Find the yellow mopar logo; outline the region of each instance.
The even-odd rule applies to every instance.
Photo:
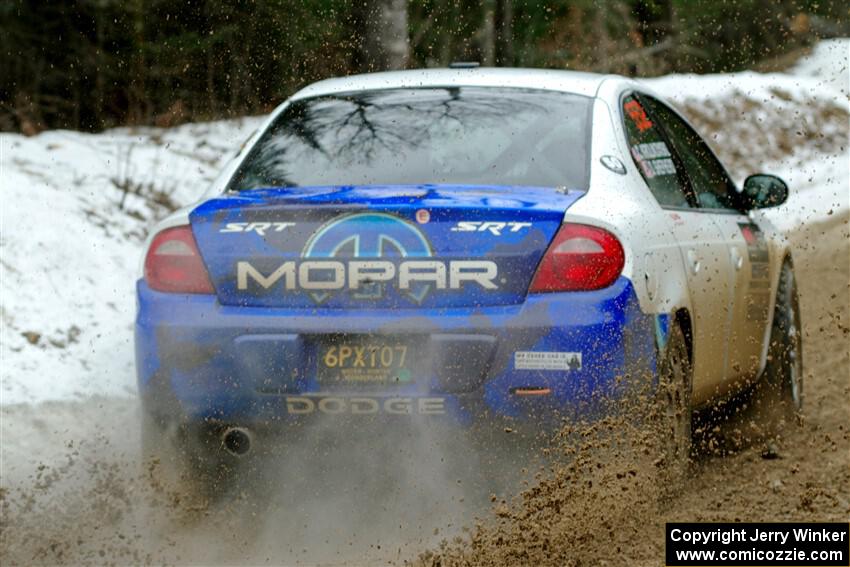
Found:
[[[318,412],[323,414],[332,415],[348,414],[353,415],[374,415],[379,414],[402,415],[445,415],[445,399],[436,397],[391,397],[387,398],[361,397],[311,396],[288,396],[285,401],[288,415],[304,415]]]

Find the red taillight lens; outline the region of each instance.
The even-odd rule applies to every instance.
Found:
[[[601,289],[612,284],[621,273],[625,260],[623,247],[615,236],[606,230],[593,226],[578,224],[565,224],[559,230],[540,263],[528,291],[538,293],[544,292],[583,291]]]
[[[206,269],[189,226],[180,226],[164,230],[154,237],[145,260],[145,279],[149,287],[158,291],[178,293],[210,294],[214,292]]]

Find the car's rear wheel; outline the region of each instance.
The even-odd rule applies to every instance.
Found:
[[[658,463],[663,473],[663,481],[667,488],[674,488],[687,472],[690,459],[692,440],[692,367],[684,334],[679,324],[674,324],[660,358],[658,366],[658,386],[656,396],[656,421],[660,453]]]
[[[786,260],[781,269],[778,285],[768,349],[768,359],[762,378],[754,387],[755,403],[760,414],[761,421],[773,429],[783,420],[793,419],[802,410],[803,398],[803,355],[801,321],[797,288],[792,263]]]

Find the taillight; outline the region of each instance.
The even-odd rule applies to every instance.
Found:
[[[615,236],[606,230],[592,226],[580,224],[564,224],[559,230],[540,263],[531,284],[529,291],[539,293],[544,292],[583,291],[600,289],[611,285],[618,277],[623,269],[625,257],[623,247]]]
[[[145,279],[149,287],[158,291],[178,293],[210,294],[214,292],[206,269],[189,226],[180,226],[164,230],[155,236],[146,255],[144,271]]]

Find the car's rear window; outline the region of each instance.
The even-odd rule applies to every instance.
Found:
[[[591,98],[572,94],[515,88],[449,87],[375,90],[297,100],[287,107],[244,160],[228,188],[237,191],[268,187],[291,186],[424,184],[468,184],[582,188],[587,186]]]

